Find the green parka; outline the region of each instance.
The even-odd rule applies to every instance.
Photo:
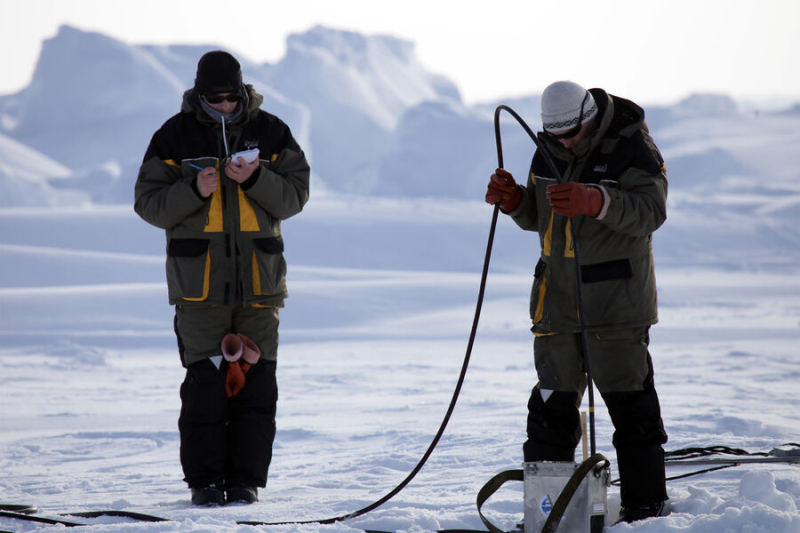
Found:
[[[281,221],[299,213],[308,200],[310,169],[305,157],[286,124],[276,117],[258,108],[264,98],[247,85],[243,102],[245,112],[225,126],[225,140],[221,123],[211,118],[202,110],[199,100],[191,89],[185,93],[181,112],[169,119],[153,136],[141,166],[135,188],[135,210],[145,221],[166,231],[167,245],[167,278],[170,303],[183,305],[248,306],[282,307],[287,292]],[[246,182],[240,185],[224,175],[226,144],[229,153],[252,148],[259,148],[260,166]],[[208,198],[202,198],[196,186],[196,177],[200,169],[215,166],[221,176],[217,190]]]
[[[552,155],[563,182],[574,181],[599,187],[603,195],[603,206],[598,217],[579,216],[570,218],[554,213],[546,197],[546,186],[556,183],[556,178],[539,150],[534,154],[527,184],[520,205],[510,214],[521,229],[539,232],[541,255],[535,270],[530,309],[534,334],[568,333],[580,331],[577,298],[577,283],[571,225],[575,223],[579,248],[584,318],[588,331],[650,325],[657,322],[657,299],[651,234],[666,221],[667,182],[665,165],[660,153],[650,137],[643,110],[632,102],[608,94],[600,89],[590,89],[598,107],[598,128],[571,151],[556,141],[540,133],[539,138]]]

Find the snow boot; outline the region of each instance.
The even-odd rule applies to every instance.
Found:
[[[618,521],[614,524],[625,523],[629,523],[650,518],[667,516],[671,510],[668,502],[663,501],[648,505],[633,507],[621,507]]]
[[[232,487],[227,490],[227,503],[240,503],[251,504],[258,501],[258,492],[256,487],[242,486],[235,486],[237,487]]]
[[[225,496],[222,490],[214,483],[202,488],[191,488],[191,500],[193,505],[202,506],[221,506],[225,504]]]
[[[621,506],[630,509],[645,508],[668,500],[666,484],[664,453],[663,448],[659,445],[649,445],[644,446],[617,446],[617,462],[620,478],[620,486]]]

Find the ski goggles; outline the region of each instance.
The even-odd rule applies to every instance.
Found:
[[[225,101],[233,103],[238,103],[242,97],[238,94],[221,95],[219,94],[206,94],[202,97],[207,103],[212,104],[219,104]]]

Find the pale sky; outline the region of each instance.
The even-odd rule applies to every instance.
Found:
[[[306,31],[317,24],[370,35],[387,34],[415,42],[417,57],[428,70],[447,76],[456,83],[467,103],[484,102],[509,97],[539,93],[553,80],[570,79],[588,87],[602,87],[610,92],[643,103],[672,103],[695,92],[725,93],[739,100],[779,98],[800,101],[800,0],[279,0],[125,0],[0,0],[0,95],[14,93],[28,85],[44,39],[53,37],[62,23],[84,30],[99,32],[131,44],[214,44],[257,62],[277,62],[284,54],[287,34]]]

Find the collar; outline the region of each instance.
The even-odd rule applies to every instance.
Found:
[[[225,114],[218,111],[213,108],[201,98],[199,98],[201,109],[211,118],[218,123],[222,123],[223,119],[227,125],[239,118],[243,114],[244,108],[243,101],[239,102],[233,113]]]

